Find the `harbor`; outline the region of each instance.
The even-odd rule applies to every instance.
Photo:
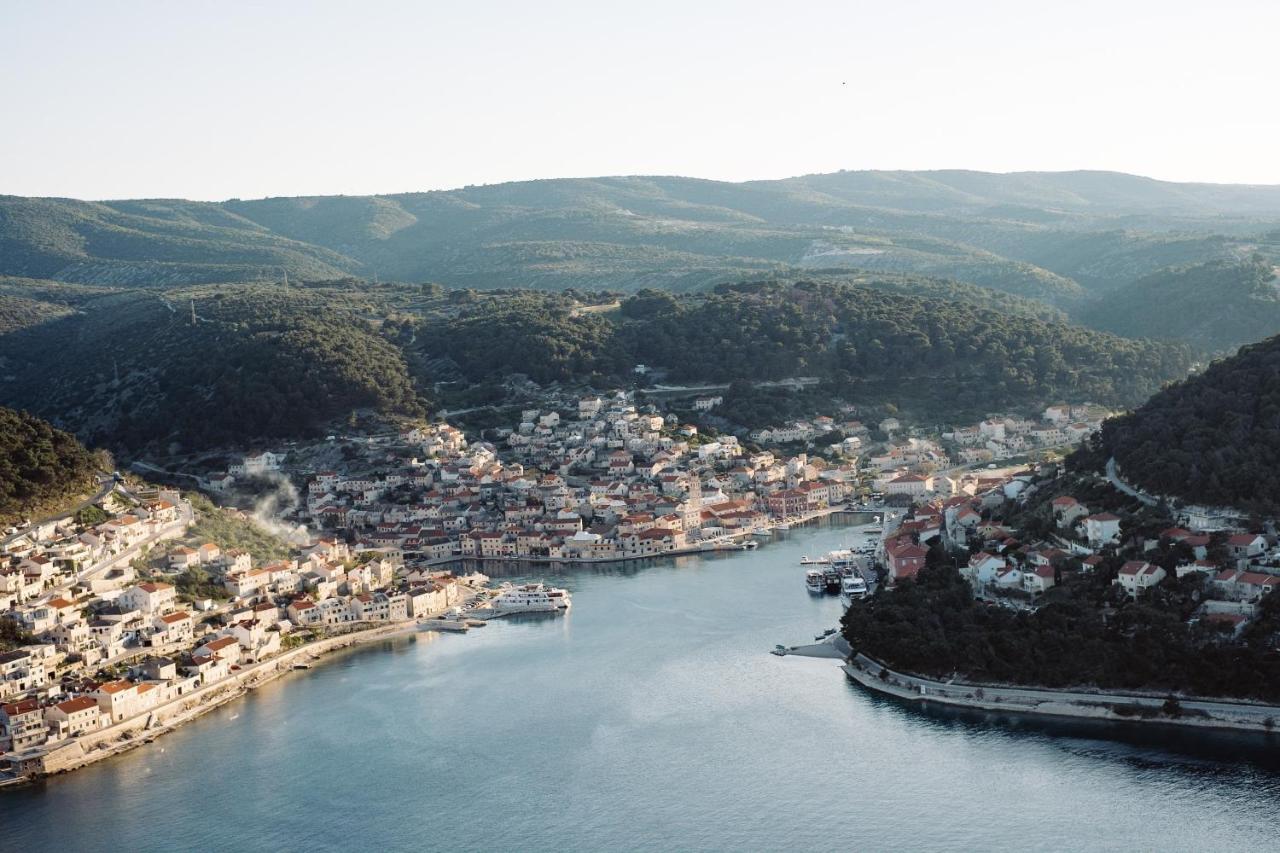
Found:
[[[1257,741],[1193,731],[1162,734],[1032,719],[1013,730],[941,708],[922,712],[849,683],[837,659],[776,658],[764,652],[779,638],[811,639],[838,623],[843,606],[838,596],[810,596],[801,584],[800,557],[843,548],[853,528],[833,518],[797,530],[758,550],[552,570],[533,566],[494,576],[497,582],[545,582],[573,594],[568,616],[495,620],[462,636],[432,630],[371,642],[312,661],[310,670],[272,681],[141,748],[0,798],[0,814],[13,849],[93,849],[109,846],[151,853],[190,831],[190,803],[213,815],[271,813],[270,827],[226,819],[216,828],[217,847],[340,850],[354,833],[375,849],[476,849],[475,803],[506,817],[484,830],[484,848],[540,851],[665,850],[675,832],[689,849],[897,849],[907,836],[918,849],[954,849],[958,833],[993,851],[1025,851],[1028,837],[1067,838],[1086,848],[1137,839],[1152,822],[1181,827],[1174,849],[1219,850],[1221,814],[1232,814],[1232,837],[1242,848],[1267,849],[1272,843],[1271,809],[1280,799],[1280,776]],[[835,768],[876,821],[832,821],[829,800],[814,796],[815,768]],[[1020,808],[990,820],[991,791],[1019,790]],[[236,754],[235,772],[220,772],[208,757]],[[919,803],[928,801],[945,816],[922,821]],[[1091,813],[1107,830],[1080,828],[1079,814]],[[342,785],[316,784],[341,769]],[[411,816],[430,812],[427,834]]]

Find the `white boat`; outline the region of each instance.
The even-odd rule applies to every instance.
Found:
[[[810,570],[806,572],[805,580],[808,591],[815,594],[821,594],[825,592],[826,585],[823,572],[816,570]]]
[[[498,593],[490,602],[493,610],[505,613],[540,612],[558,612],[567,611],[571,605],[571,596],[565,589],[549,587],[541,583],[529,583],[518,585],[507,583],[500,587]]]
[[[842,579],[841,595],[850,602],[866,598],[869,592],[867,582],[858,574],[856,573]]]
[[[763,538],[773,538],[773,533],[770,529],[754,530],[752,536]]]
[[[817,558],[813,558],[806,555],[801,557],[800,564],[803,565],[826,565],[830,562],[828,558],[823,557]]]
[[[837,570],[851,569],[856,568],[856,560],[854,552],[848,548],[830,551],[824,560]]]

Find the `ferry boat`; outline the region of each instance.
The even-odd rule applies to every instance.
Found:
[[[823,572],[816,570],[810,570],[806,572],[805,580],[807,589],[810,593],[821,594],[825,592],[826,585]]]
[[[498,594],[491,600],[491,605],[494,610],[506,613],[535,612],[556,612],[567,611],[571,605],[570,595],[565,589],[549,587],[541,583],[529,583],[517,585],[506,583],[499,588]]]
[[[860,574],[854,574],[844,578],[842,582],[841,596],[850,602],[866,598],[869,592],[867,583]]]
[[[840,549],[829,552],[826,558],[826,562],[830,564],[833,568],[839,571],[851,570],[856,568],[856,560],[854,552],[849,549]]]

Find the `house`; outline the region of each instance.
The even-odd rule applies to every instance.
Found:
[[[145,615],[152,615],[167,612],[173,608],[176,598],[176,590],[172,585],[162,582],[146,582],[129,588],[119,596],[119,603],[122,609],[136,610]]]
[[[0,654],[0,698],[21,694],[29,690],[33,690],[46,684],[48,679],[44,658],[28,649],[20,649]]]
[[[890,577],[894,581],[914,577],[924,565],[928,551],[922,546],[912,543],[908,539],[885,544],[886,562]]]
[[[1118,542],[1120,533],[1120,518],[1113,514],[1104,512],[1084,517],[1084,523],[1086,536],[1091,546],[1097,548]]]
[[[971,583],[986,584],[994,580],[998,572],[1007,566],[1006,560],[1002,557],[996,556],[984,551],[972,555],[966,567],[960,571]]]
[[[121,680],[103,684],[89,696],[94,699],[102,714],[112,723],[119,722],[138,713],[140,703],[136,685],[129,681]]]
[[[1125,562],[1120,569],[1115,583],[1119,585],[1132,597],[1136,598],[1140,591],[1148,589],[1156,585],[1165,578],[1166,572],[1162,567],[1153,565],[1144,561],[1134,561]]]
[[[1233,557],[1237,560],[1237,564],[1243,567],[1250,559],[1261,555],[1265,552],[1267,543],[1266,538],[1260,534],[1247,533],[1233,535],[1228,538],[1227,546]]]
[[[47,726],[45,721],[44,712],[39,699],[33,698],[0,706],[0,752],[16,752],[44,743],[47,737]]]
[[[189,547],[180,545],[170,551],[168,557],[168,563],[170,568],[176,571],[184,571],[196,566],[201,562],[197,551]]]
[[[1089,515],[1088,508],[1071,496],[1061,496],[1052,501],[1051,507],[1057,526],[1068,529],[1072,528],[1079,519]]]
[[[44,718],[49,729],[58,737],[72,737],[97,730],[102,727],[103,713],[97,700],[90,696],[81,696],[61,702],[50,707],[45,711]]]
[[[228,473],[234,476],[261,476],[270,472],[278,471],[286,455],[266,451],[261,453],[246,455],[240,463],[229,466]]]
[[[922,497],[933,488],[933,478],[914,474],[905,474],[887,482],[885,490],[888,495],[905,495],[914,499]]]
[[[183,611],[156,616],[151,623],[155,631],[152,638],[152,645],[181,643],[188,642],[193,639],[193,621],[190,613]]]
[[[217,656],[225,660],[230,664],[237,664],[241,657],[241,650],[237,638],[233,636],[221,636],[198,647],[193,652],[193,657],[198,656],[212,657]]]
[[[1036,566],[1032,571],[1023,574],[1023,586],[1026,591],[1035,595],[1042,594],[1055,585],[1055,569],[1049,565]]]

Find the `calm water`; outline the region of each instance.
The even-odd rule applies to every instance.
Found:
[[[786,541],[736,556],[658,561],[642,568],[572,570],[555,577],[574,592],[574,610],[568,618],[496,623],[465,636],[421,635],[345,654],[308,673],[289,676],[133,753],[0,799],[0,849],[9,850],[548,850],[1179,850],[1276,850],[1275,814],[1280,798],[1276,746],[1259,738],[1190,736],[1143,729],[1022,724],[1012,729],[978,717],[925,715],[867,695],[849,683],[833,661],[769,656],[773,644],[801,642],[838,620],[839,601],[806,594],[797,558],[840,546],[847,534],[829,528],[792,532]]]

